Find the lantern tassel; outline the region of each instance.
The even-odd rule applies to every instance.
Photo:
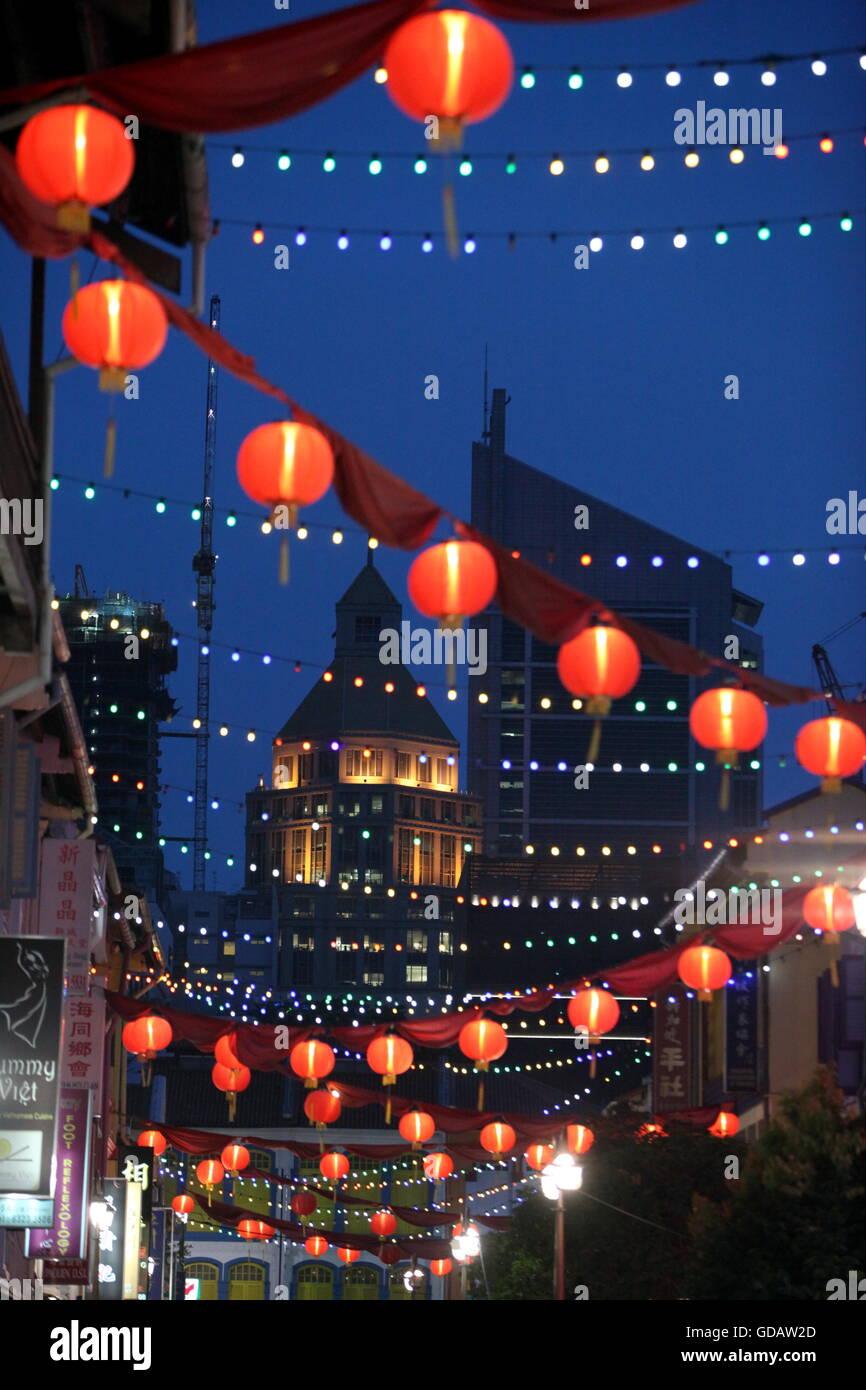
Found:
[[[234,1092],[227,1093],[228,1109],[228,1118],[230,1123],[234,1122],[236,1116],[237,1098],[237,1094]]]
[[[602,728],[602,722],[600,718],[596,718],[594,722],[586,759],[588,763],[594,763],[597,759],[600,747]]]
[[[837,932],[830,931],[824,933],[827,943],[831,950],[830,973],[831,984],[834,989],[839,987],[838,957],[839,947],[839,936]]]
[[[477,1108],[479,1113],[484,1110],[485,1084],[483,1074],[479,1075],[478,1097]]]
[[[452,259],[457,259],[459,255],[458,231],[455,196],[453,185],[448,181],[443,187],[443,222],[448,252]]]
[[[719,798],[719,810],[727,812],[730,805],[731,777],[731,772],[730,768],[726,766],[722,771],[720,783]]]
[[[597,1068],[597,1053],[593,1052],[590,1061],[590,1078],[595,1080]]]
[[[78,317],[78,295],[80,288],[80,273],[77,259],[73,258],[70,264],[70,287],[71,293],[72,315],[76,320]]]
[[[103,474],[104,478],[111,478],[114,474],[116,451],[116,420],[113,416],[107,423]]]
[[[287,533],[282,535],[280,540],[279,561],[279,583],[282,585],[288,585],[290,574],[290,558],[289,537]]]

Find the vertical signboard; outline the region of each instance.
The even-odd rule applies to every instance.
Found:
[[[54,1159],[56,1143],[64,970],[64,941],[32,936],[0,938],[0,1225],[20,1227],[36,1226],[49,1227],[54,1219]]]
[[[754,972],[744,972],[732,981],[724,992],[726,1033],[724,1085],[727,1092],[755,1094],[760,1090],[758,1034],[758,978]]]
[[[660,1112],[669,1112],[690,1108],[691,1102],[690,1014],[688,1001],[679,990],[671,991],[658,1001],[654,1014],[654,1047],[653,1060],[654,1108]]]
[[[100,1300],[120,1300],[123,1296],[124,1239],[128,1185],[124,1179],[105,1179],[103,1183],[102,1218],[97,1226],[98,1242],[98,1296]]]
[[[60,1096],[56,1158],[56,1192],[54,1225],[50,1228],[32,1228],[27,1231],[26,1252],[28,1258],[57,1259],[61,1260],[82,1259],[86,1253],[89,1170],[90,1160],[90,1094],[83,1092],[71,1091],[63,1087]]]

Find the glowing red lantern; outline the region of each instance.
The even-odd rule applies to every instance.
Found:
[[[244,1239],[251,1240],[267,1239],[275,1234],[275,1229],[261,1219],[243,1218],[238,1224],[238,1232]]]
[[[142,1015],[124,1025],[122,1032],[122,1042],[124,1047],[142,1060],[152,1060],[156,1053],[169,1045],[173,1037],[173,1031],[168,1021],[157,1015]]]
[[[529,1146],[523,1155],[528,1166],[534,1170],[539,1171],[552,1161],[555,1153],[554,1147],[543,1143],[534,1143]]]
[[[386,1245],[380,1249],[378,1258],[388,1266],[396,1265],[400,1260],[401,1256],[398,1246],[393,1245]]]
[[[835,884],[825,884],[814,887],[805,895],[802,906],[803,917],[809,926],[827,933],[838,933],[852,927],[855,923],[855,915],[852,894],[843,886]]]
[[[124,126],[118,119],[97,108],[85,105],[61,105],[41,111],[26,122],[18,141],[15,157],[19,175],[32,194],[57,208],[57,225],[66,230],[86,232],[90,229],[89,206],[105,205],[115,199],[129,183],[134,167],[133,141],[127,138]]]
[[[221,1160],[230,1175],[236,1175],[250,1165],[250,1151],[242,1144],[230,1143],[223,1148],[221,1155]]]
[[[705,1001],[711,998],[712,991],[723,987],[731,977],[732,969],[730,960],[724,951],[708,945],[694,945],[685,949],[679,957],[677,967],[680,979],[688,986],[698,992],[698,998]]]
[[[485,1018],[476,1018],[464,1025],[461,1029],[458,1039],[460,1050],[475,1063],[475,1071],[483,1074],[489,1070],[489,1064],[503,1056],[508,1047],[508,1038],[504,1028],[498,1022]],[[478,1096],[478,1111],[483,1110],[484,1094],[483,1076],[479,1081]]]
[[[195,1201],[193,1197],[186,1193],[182,1193],[175,1196],[171,1202],[171,1207],[178,1215],[185,1216],[189,1215],[195,1208]]]
[[[428,1141],[435,1132],[436,1126],[433,1117],[428,1113],[416,1109],[406,1112],[401,1118],[398,1125],[399,1132],[406,1141],[411,1143],[413,1150],[419,1150],[422,1144]]]
[[[485,547],[474,541],[452,540],[434,546],[418,555],[411,565],[407,582],[409,594],[417,609],[426,616],[438,619],[444,627],[457,626],[466,617],[480,612],[493,598],[498,583],[495,562]]]
[[[811,773],[822,778],[822,793],[839,793],[842,779],[858,772],[866,756],[866,734],[852,721],[834,716],[830,716],[808,722],[798,733],[795,742],[795,755],[802,766]]]
[[[304,1104],[304,1111],[309,1121],[321,1130],[338,1119],[341,1113],[342,1105],[341,1099],[326,1088],[313,1090],[306,1098]]]
[[[462,125],[480,121],[492,115],[506,99],[513,79],[513,62],[509,44],[498,28],[485,19],[463,11],[448,9],[412,18],[400,26],[388,42],[384,57],[389,95],[399,109],[412,118],[424,121],[432,114],[446,124],[454,139]]]
[[[317,1208],[317,1201],[316,1197],[312,1192],[306,1191],[299,1191],[291,1198],[291,1210],[297,1215],[303,1217],[311,1215]]]
[[[741,1125],[737,1116],[727,1111],[721,1111],[713,1125],[707,1131],[717,1137],[734,1137],[738,1132]]]
[[[166,314],[158,297],[147,287],[121,280],[106,280],[85,287],[77,292],[64,311],[62,326],[63,337],[70,352],[79,362],[100,371],[99,386],[104,391],[123,391],[127,372],[147,365],[159,355],[165,345],[168,329]]]
[[[437,1152],[425,1155],[423,1161],[423,1169],[425,1177],[431,1181],[439,1181],[444,1180],[454,1172],[454,1162],[446,1152]]]
[[[640,674],[640,654],[634,641],[623,630],[603,625],[599,625],[586,629],[558,649],[557,668],[561,682],[570,693],[587,700],[587,712],[596,715],[608,715],[613,699],[622,697],[633,688]]]
[[[587,988],[574,995],[569,1001],[567,1008],[569,1020],[575,1029],[585,1030],[592,1041],[597,1041],[616,1026],[620,1016],[620,1009],[617,1000],[607,990],[596,988]]]
[[[591,1147],[594,1142],[595,1135],[589,1128],[579,1124],[571,1124],[566,1127],[566,1140],[569,1151],[577,1155],[585,1154]]]
[[[318,1081],[330,1074],[335,1065],[336,1057],[332,1047],[316,1039],[309,1039],[295,1045],[291,1050],[289,1057],[290,1066],[297,1076],[303,1077],[306,1089],[312,1089],[318,1086]]]
[[[331,445],[319,430],[305,423],[280,421],[257,426],[242,442],[237,458],[237,475],[241,486],[251,499],[268,507],[275,527],[285,532],[296,527],[299,507],[312,504],[321,498],[331,485],[334,471],[334,459]],[[288,536],[283,534],[280,564],[280,582],[288,580]]]
[[[451,1259],[445,1258],[443,1259],[436,1259],[431,1262],[431,1273],[439,1277],[446,1277],[451,1271],[453,1266]]]
[[[501,1121],[494,1121],[484,1126],[480,1132],[480,1142],[483,1148],[497,1157],[511,1150],[516,1142],[516,1131],[509,1125]]]
[[[251,1071],[248,1067],[231,1068],[224,1066],[220,1063],[215,1063],[212,1069],[212,1081],[216,1088],[225,1093],[227,1097],[229,1120],[233,1121],[236,1115],[237,1095],[247,1089],[251,1082]]]
[[[382,1237],[390,1236],[397,1230],[397,1219],[390,1210],[384,1209],[371,1214],[370,1225],[373,1233]]]
[[[137,1141],[139,1146],[152,1148],[156,1156],[160,1155],[167,1149],[167,1141],[159,1130],[149,1129],[139,1134]]]
[[[225,1175],[225,1169],[220,1161],[213,1159],[204,1159],[196,1166],[196,1175],[200,1183],[210,1192],[216,1184],[221,1183]]]
[[[236,1041],[236,1035],[233,1031],[218,1038],[214,1048],[214,1060],[229,1069],[240,1069],[243,1065],[235,1053]]]
[[[366,1060],[371,1069],[382,1076],[383,1087],[389,1087],[396,1084],[397,1075],[405,1073],[412,1065],[414,1058],[413,1049],[407,1041],[395,1034],[390,1033],[372,1040],[366,1051]],[[385,1114],[386,1123],[390,1122],[391,1112],[391,1100],[389,1095],[386,1103]]]
[[[315,1257],[323,1255],[328,1248],[328,1242],[323,1237],[315,1235],[308,1238],[305,1242],[305,1249],[308,1254]]]
[[[349,1173],[351,1165],[348,1158],[342,1153],[335,1151],[330,1151],[321,1157],[319,1167],[324,1177],[336,1184]]]
[[[722,687],[703,692],[693,703],[689,718],[691,733],[700,746],[716,750],[716,762],[725,768],[722,778],[719,802],[721,809],[726,810],[729,803],[729,769],[738,766],[738,752],[752,750],[764,739],[767,729],[767,713],[759,697],[748,691],[729,687]]]
[[[343,1264],[351,1264],[359,1259],[361,1251],[344,1247],[339,1247],[337,1251],[338,1257]]]

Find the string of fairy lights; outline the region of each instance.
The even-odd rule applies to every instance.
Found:
[[[858,207],[801,216],[670,224],[663,226],[612,227],[471,231],[460,238],[459,249],[465,257],[475,254],[482,243],[503,243],[511,252],[521,243],[542,241],[554,245],[565,243],[570,256],[573,242],[579,240],[574,252],[601,253],[608,244],[626,243],[632,252],[668,247],[677,250],[703,245],[724,247],[731,243],[743,244],[748,237],[756,237],[759,242],[769,242],[775,233],[791,229],[802,239],[811,239],[816,229],[834,224],[838,231],[850,234],[863,209]],[[435,237],[430,230],[405,228],[287,223],[275,220],[255,221],[248,218],[217,218],[212,225],[215,236],[223,226],[245,229],[255,246],[264,247],[269,233],[289,236],[295,248],[308,247],[314,238],[326,240],[338,253],[351,250],[354,239],[365,247],[370,245],[387,254],[399,246],[415,247],[425,254],[447,250],[445,235]],[[598,156],[596,172],[606,173],[610,166],[607,156]],[[575,255],[575,265],[585,269],[590,262]],[[287,244],[276,247],[281,256],[291,253]],[[700,161],[696,151],[686,155],[686,160]],[[745,157],[743,150],[731,150],[731,154]]]
[[[458,174],[465,178],[472,176],[480,166],[489,171],[497,168],[510,177],[527,169],[545,169],[552,177],[562,177],[576,162],[581,168],[588,160],[595,174],[603,175],[623,165],[648,173],[664,166],[665,157],[669,157],[675,168],[699,168],[702,156],[694,145],[673,144],[661,147],[631,146],[581,147],[552,152],[534,150],[460,152],[456,165]],[[357,149],[286,147],[247,142],[241,145],[212,140],[210,148],[230,152],[230,165],[235,170],[245,169],[248,155],[264,156],[272,168],[283,174],[299,165],[316,168],[325,175],[336,173],[344,160],[351,165],[363,162],[370,177],[378,177],[391,168],[421,176],[436,168],[436,156],[416,150],[390,151],[384,154]],[[863,125],[798,133],[787,137],[772,147],[775,159],[786,162],[795,147],[803,153],[811,151],[827,156],[835,152],[841,139],[847,144],[858,145],[863,141]],[[736,166],[744,165],[747,151],[756,147],[737,143],[712,145],[708,140],[705,149],[725,151],[728,162]]]
[[[51,479],[51,489],[56,492],[64,482],[81,485],[83,500],[94,501],[103,494],[116,494],[124,500],[135,499],[153,504],[153,511],[157,516],[174,515],[176,508],[196,524],[201,522],[201,505],[190,500],[159,494],[105,480],[96,483],[82,476],[65,472],[56,472]],[[832,566],[839,566],[844,556],[860,559],[865,555],[863,543],[853,542],[843,546],[802,546],[764,547],[756,549],[728,548],[711,553],[722,560],[735,556],[752,556],[760,568],[770,565],[775,557],[790,560],[795,569],[804,568],[810,555],[823,559]],[[379,547],[379,540],[351,522],[335,527],[328,523],[305,520],[292,534],[293,539],[303,541],[328,533],[332,545],[342,545],[348,537],[362,540],[367,548],[374,550]],[[577,563],[584,569],[606,565],[621,570],[632,564],[647,564],[655,570],[674,562],[662,554],[632,556],[607,552],[598,555],[585,550],[576,555]],[[226,508],[214,505],[212,511],[232,531],[241,521],[251,521],[256,531],[266,536],[274,532],[271,521],[262,519],[262,512],[243,508]],[[701,563],[700,555],[688,555],[683,563],[690,569],[698,569]],[[259,656],[265,664],[269,664],[269,654],[236,647],[237,651]],[[296,667],[321,664],[295,659]],[[529,556],[530,550],[512,551],[514,557]],[[549,546],[542,553],[549,554]],[[212,643],[217,646],[229,644]]]

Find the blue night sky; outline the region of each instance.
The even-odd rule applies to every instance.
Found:
[[[460,514],[469,513],[470,445],[481,433],[483,345],[490,344],[490,383],[510,392],[508,452],[713,552],[736,551],[733,582],[764,601],[765,668],[779,678],[813,685],[810,648],[863,610],[863,538],[826,535],[826,499],[863,489],[864,280],[862,194],[863,73],[854,55],[828,59],[828,75],[813,77],[808,61],[784,66],[774,87],[761,86],[759,68],[734,69],[728,88],[714,87],[710,71],[686,71],[674,90],[659,71],[637,74],[630,90],[614,82],[619,66],[831,50],[863,43],[862,7],[842,0],[706,0],[693,6],[640,20],[568,26],[504,25],[518,66],[537,65],[535,89],[516,87],[501,111],[466,135],[466,154],[516,152],[519,171],[508,177],[502,161],[482,161],[456,183],[461,234],[516,231],[517,249],[481,239],[476,254],[451,261],[443,250],[439,168],[420,176],[388,154],[425,153],[420,133],[368,74],[335,98],[290,122],[208,142],[211,206],[222,227],[207,254],[207,292],[222,296],[222,332],[256,358],[263,373],[390,468]],[[83,562],[92,591],[114,588],[163,603],[180,633],[194,635],[192,558],[199,536],[188,510],[200,500],[206,361],[183,337],[173,334],[161,358],[141,374],[141,400],[117,403],[119,430],[115,484],[181,501],[159,517],[153,503],[100,488],[107,399],[84,368],[64,375],[58,386],[56,471],[76,477],[55,494],[54,578],[61,593],[71,588],[74,563]],[[243,794],[269,766],[269,739],[313,682],[313,666],[294,674],[292,658],[324,666],[332,652],[333,605],[365,560],[365,538],[352,526],[338,548],[325,528],[294,544],[292,584],[277,586],[277,545],[244,516],[233,530],[218,522],[212,716],[235,727],[212,743],[210,783],[223,808],[211,815],[212,887],[234,889],[241,879]],[[789,159],[766,158],[753,146],[736,168],[724,147],[704,149],[699,169],[687,170],[673,141],[674,111],[702,100],[711,106],[781,106]],[[216,506],[252,511],[235,480],[234,457],[245,432],[276,415],[272,403],[223,371],[219,383]],[[24,393],[29,262],[3,240],[4,333]],[[286,21],[270,4],[199,0],[201,43]],[[572,247],[593,232],[665,229],[637,253],[624,237],[609,238],[587,271],[574,269]],[[50,265],[46,356],[61,355],[60,316],[69,289],[68,265]],[[842,681],[854,691],[863,671],[863,624],[828,646]],[[185,730],[194,712],[195,643],[184,639],[172,688]],[[164,747],[163,781],[176,789],[193,787],[193,744],[170,739]],[[772,713],[766,753],[790,751],[794,730],[824,706]],[[315,156],[296,156],[289,172],[278,172],[274,149],[358,151],[328,176]],[[166,834],[192,833],[192,808],[174,788],[163,797]],[[805,789],[812,781],[791,764],[767,776],[769,803]],[[379,549],[376,563],[400,597],[410,557]],[[544,64],[611,64],[612,72],[589,73],[580,92]],[[815,218],[810,238],[786,224],[761,243],[756,224]],[[345,520],[332,496],[306,515],[329,528]],[[462,739],[465,698],[449,706],[437,688],[437,704]],[[599,177],[578,150],[610,152],[612,172]],[[759,569],[757,551],[803,548],[805,566],[780,555]],[[657,168],[644,173],[621,146],[653,149]],[[706,224],[681,251],[670,244],[674,227]],[[372,229],[341,253],[334,243],[341,227]],[[862,133],[839,134],[831,156],[818,152],[817,136],[859,126]],[[274,654],[269,667],[255,655],[229,660],[233,644]],[[290,242],[291,269],[275,271],[273,246]],[[190,857],[171,849],[168,861],[190,883]],[[327,2],[292,6],[292,20],[335,7]],[[290,229],[327,227],[296,249]],[[749,221],[717,247],[712,228]],[[723,379],[738,374],[740,400],[724,400]],[[440,400],[424,400],[424,377],[439,376]],[[434,233],[433,254],[400,230]],[[546,172],[554,152],[567,159],[562,178]],[[243,169],[230,167],[235,142],[248,148]],[[519,233],[553,231],[560,239],[521,240]],[[856,217],[853,233],[838,229],[843,209]],[[385,163],[377,178],[365,166],[374,151]],[[250,241],[257,220],[267,231],[262,247]],[[387,254],[376,243],[385,229],[395,237]],[[96,501],[82,498],[87,480],[98,484]],[[831,547],[843,554],[835,568],[825,561]]]

